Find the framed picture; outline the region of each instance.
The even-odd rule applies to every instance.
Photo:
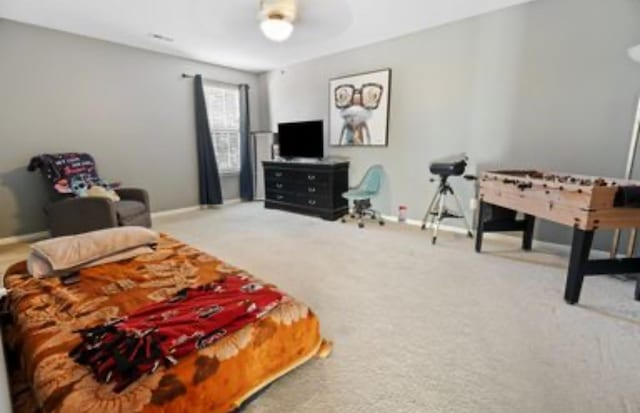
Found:
[[[330,102],[329,115],[330,135],[329,140],[331,146],[388,146],[388,134],[390,99],[391,73],[390,69],[376,71],[332,79],[329,83],[330,91]]]

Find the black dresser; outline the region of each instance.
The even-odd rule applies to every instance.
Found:
[[[314,162],[276,161],[263,161],[263,166],[265,177],[265,207],[279,209],[316,216],[329,220],[335,220],[348,213],[348,201],[340,196],[348,190],[348,169],[349,165],[348,161],[323,160]]]

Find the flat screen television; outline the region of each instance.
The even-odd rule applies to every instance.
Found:
[[[282,123],[278,124],[278,133],[279,155],[284,158],[316,158],[321,159],[324,155],[324,141],[323,120],[313,121]]]

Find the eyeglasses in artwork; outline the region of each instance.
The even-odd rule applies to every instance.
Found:
[[[331,94],[330,121],[331,134],[330,139],[331,146],[387,146],[387,141],[389,106],[390,69],[380,71],[351,76],[330,81]]]

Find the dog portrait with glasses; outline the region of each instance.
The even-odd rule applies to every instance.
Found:
[[[332,146],[386,146],[387,139],[390,70],[384,70],[360,75],[356,75],[331,81],[331,117],[330,121],[331,133],[330,141]]]

